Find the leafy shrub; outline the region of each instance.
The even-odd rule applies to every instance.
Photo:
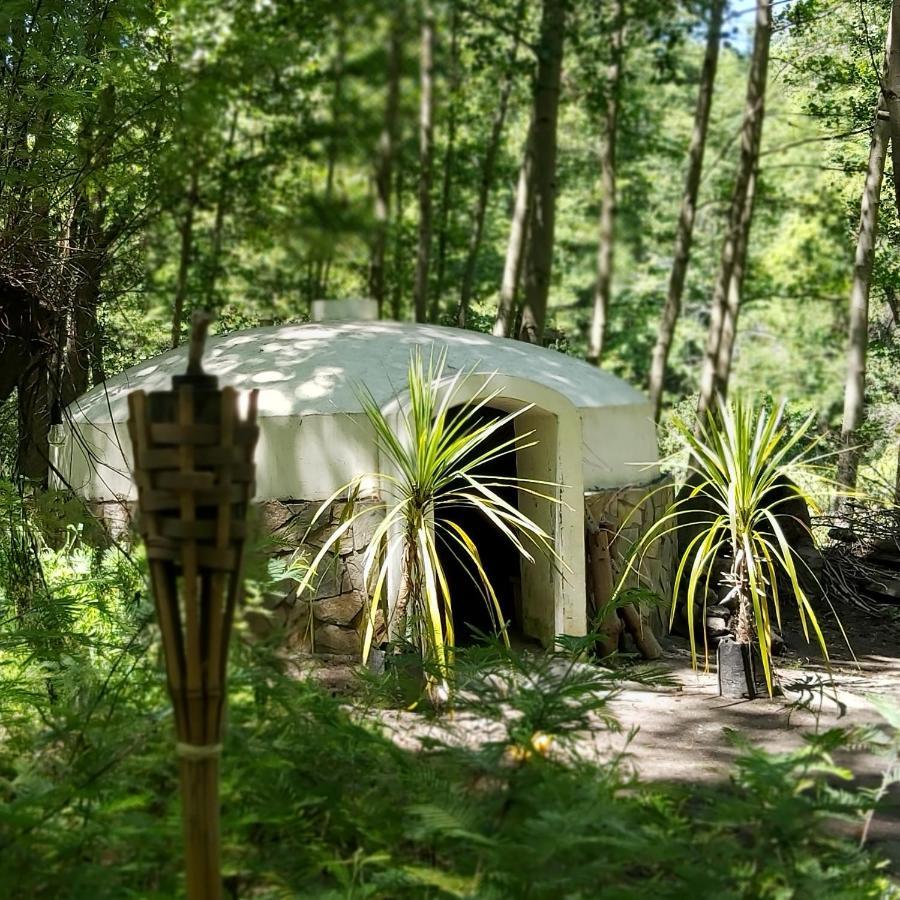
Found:
[[[628,898],[872,898],[893,896],[879,862],[827,827],[834,817],[860,823],[873,804],[872,794],[855,789],[831,759],[835,751],[862,739],[855,731],[835,730],[809,737],[801,751],[781,756],[745,748],[730,784],[713,789],[642,783],[629,772],[626,760],[599,761],[583,754],[585,733],[617,726],[607,707],[622,675],[581,662],[584,647],[571,640],[556,654],[534,656],[508,651],[499,643],[459,653],[455,717],[430,723],[430,738],[412,748],[398,744],[378,727],[379,710],[350,709],[312,683],[294,681],[282,673],[278,656],[264,644],[237,640],[230,677],[229,725],[223,758],[223,866],[228,895],[257,898]],[[65,601],[66,629],[49,642],[38,640],[35,629],[3,615],[0,639],[0,896],[14,898],[169,898],[183,895],[181,832],[173,732],[154,626],[149,618],[140,562],[106,550],[99,558],[76,541],[62,550],[38,549],[46,589],[33,606]],[[459,740],[453,724],[468,719],[482,724],[481,740]],[[405,712],[410,727],[423,724],[422,715]]]

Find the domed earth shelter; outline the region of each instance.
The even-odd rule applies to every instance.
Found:
[[[523,409],[510,425],[531,444],[510,455],[506,475],[553,484],[558,504],[518,491],[518,507],[547,531],[563,567],[538,554],[533,563],[509,551],[501,534],[484,530],[479,547],[514,633],[549,647],[557,634],[584,635],[589,624],[585,556],[586,521],[603,521],[618,532],[613,547],[613,569],[670,500],[670,491],[651,489],[658,478],[656,433],[649,403],[640,392],[608,373],[559,352],[516,341],[458,329],[380,321],[337,321],[251,329],[209,338],[204,363],[206,371],[239,390],[258,389],[257,501],[275,553],[294,554],[304,542],[313,554],[340,520],[345,505],[339,500],[309,528],[321,503],[351,481],[365,475],[363,496],[378,497],[383,466],[372,427],[360,404],[360,386],[369,390],[390,421],[401,423],[411,351],[446,353],[445,377],[464,373],[458,401],[494,395],[489,404],[496,415]],[[148,391],[168,389],[172,375],[185,371],[187,348],[180,347],[137,365],[101,384],[73,402],[51,437],[51,455],[58,482],[90,501],[112,525],[128,520],[136,498],[127,425],[127,393],[138,388]],[[255,614],[257,628],[274,619],[284,626],[289,644],[332,653],[356,653],[359,648],[365,596],[361,562],[375,525],[374,515],[359,519],[322,569],[312,594],[298,598],[294,581],[285,581],[267,601],[266,616]],[[669,589],[675,542],[665,539],[642,561],[642,585],[664,596]],[[462,635],[467,623],[477,622],[482,599],[473,588],[461,601],[454,592],[454,622]],[[398,563],[390,568],[388,598],[396,597],[401,575]]]

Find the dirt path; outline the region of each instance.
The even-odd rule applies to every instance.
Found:
[[[831,657],[830,672],[817,648],[806,645],[798,622],[786,622],[787,653],[778,660],[778,673],[786,696],[774,700],[736,701],[718,697],[716,673],[692,672],[686,642],[673,639],[663,662],[680,684],[672,689],[626,688],[610,706],[624,728],[639,729],[627,749],[630,762],[643,779],[700,784],[724,781],[739,750],[728,734],[736,730],[754,745],[777,752],[799,748],[805,732],[837,726],[877,724],[883,720],[866,697],[875,694],[892,699],[900,710],[900,624],[891,620],[877,620],[851,609],[841,609],[840,616],[854,653],[849,651],[832,614],[820,616]],[[893,787],[871,830],[871,840],[893,861],[895,871],[900,871],[900,789]],[[883,757],[862,753],[846,756],[838,761],[849,766],[863,785],[876,786],[887,763]],[[620,751],[625,745],[620,737],[606,734],[597,737],[599,753]]]

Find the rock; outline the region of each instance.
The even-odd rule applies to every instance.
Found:
[[[363,600],[360,594],[353,592],[348,592],[331,597],[313,601],[312,606],[314,618],[318,621],[324,623],[344,626],[348,625],[356,618],[363,606]]]
[[[315,599],[333,597],[342,593],[343,573],[343,563],[338,555],[327,555],[321,562],[317,569],[316,575],[312,582],[313,595]]]
[[[339,655],[359,655],[361,648],[360,635],[354,629],[332,624],[321,624],[316,627],[314,634],[314,650],[318,653],[331,653]]]

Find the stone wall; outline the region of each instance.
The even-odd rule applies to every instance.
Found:
[[[359,517],[320,566],[311,591],[303,598],[298,597],[296,579],[285,578],[262,598],[263,609],[249,608],[244,615],[253,631],[261,636],[283,628],[288,649],[343,655],[359,654],[364,623],[365,591],[363,581],[364,555],[381,515],[375,508],[370,515]],[[618,581],[628,552],[653,523],[661,517],[674,496],[671,484],[659,482],[653,485],[590,492],[585,494],[585,513],[595,521],[609,523],[616,535],[611,548],[614,578]],[[268,536],[267,552],[286,563],[298,553],[311,560],[346,516],[346,503],[336,500],[311,527],[320,501],[268,500],[256,504],[261,519],[260,532]],[[642,560],[640,576],[632,572],[625,582],[627,587],[642,586],[663,598],[665,605],[644,614],[656,634],[665,633],[677,557],[675,535],[667,535],[650,547]],[[102,503],[95,505],[96,512],[123,538],[131,523],[132,504]],[[375,505],[373,501],[357,501],[356,510]],[[377,618],[379,634],[385,634],[380,611]]]
[[[668,481],[659,481],[650,485],[626,487],[585,493],[586,516],[597,523],[607,523],[615,535],[611,547],[612,565],[614,580],[617,585],[626,565],[626,561],[633,548],[654,523],[664,516],[674,497],[674,486]],[[670,532],[651,544],[640,559],[640,570],[629,572],[623,586],[629,588],[641,587],[657,595],[664,602],[653,608],[642,608],[642,613],[658,636],[666,633],[672,588],[677,567],[677,536]]]
[[[371,514],[360,516],[321,563],[306,597],[298,598],[296,579],[284,579],[263,599],[267,613],[249,611],[248,619],[255,632],[262,633],[273,624],[284,628],[289,648],[331,654],[356,655],[360,652],[364,620],[365,591],[363,581],[364,555],[379,519],[379,513],[373,510]],[[346,502],[336,501],[312,524],[320,505],[319,501],[270,500],[259,503],[263,533],[269,535],[270,545],[267,549],[276,558],[287,562],[298,553],[311,561],[346,517]],[[359,512],[365,508],[366,501],[357,501],[355,509]]]

